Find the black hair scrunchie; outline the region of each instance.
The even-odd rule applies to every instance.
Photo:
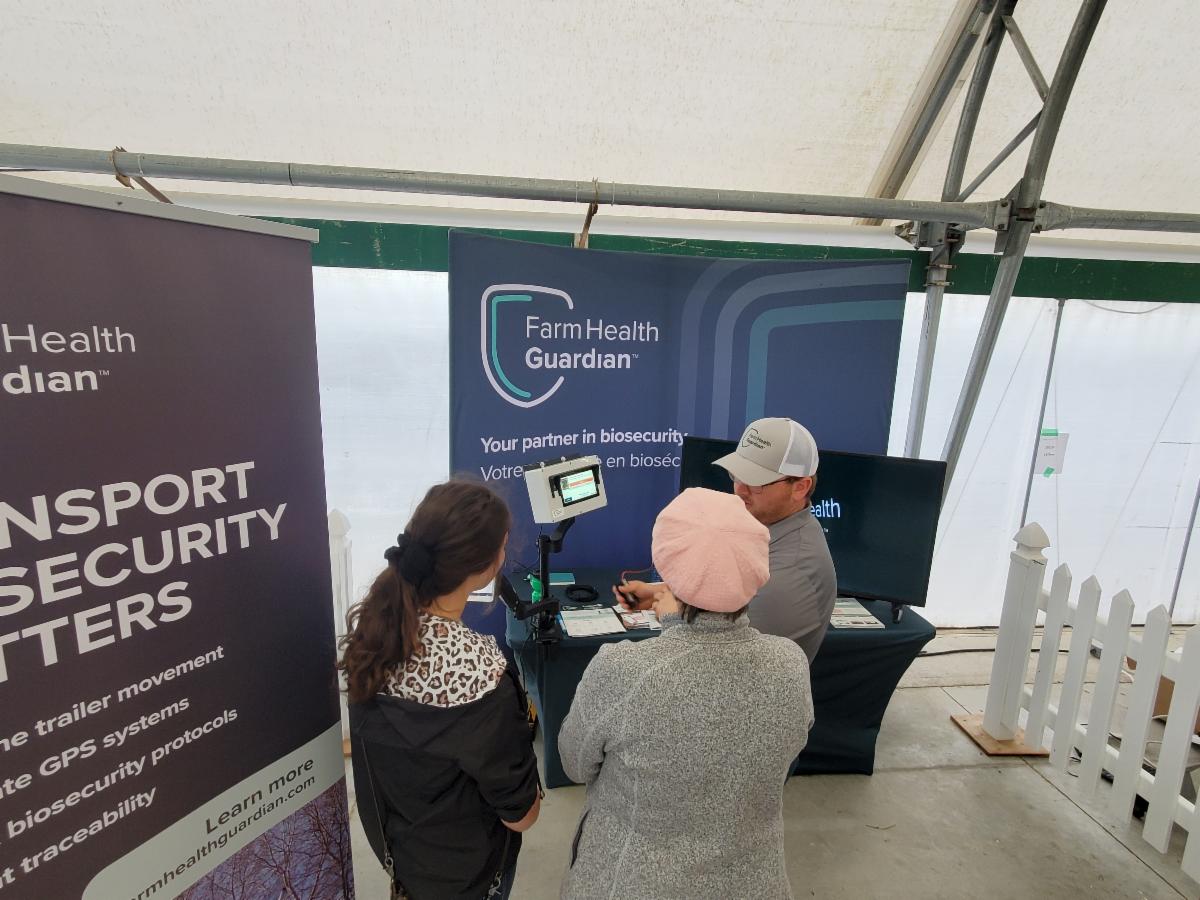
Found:
[[[432,575],[434,566],[433,556],[425,545],[402,532],[397,538],[397,545],[385,551],[385,558],[404,580],[419,588],[422,583]]]

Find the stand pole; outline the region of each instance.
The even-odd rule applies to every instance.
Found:
[[[551,591],[549,558],[551,553],[560,552],[566,534],[574,523],[575,519],[571,518],[559,523],[551,535],[539,534],[537,541],[539,556],[539,565],[538,574],[542,587],[541,603],[548,604],[555,600]],[[548,608],[540,612],[536,621],[538,639],[539,643],[554,643],[562,638],[561,630],[554,620],[554,615],[558,610],[558,602],[553,602],[553,612]]]
[[[1189,550],[1193,531],[1196,523],[1198,509],[1200,509],[1200,484],[1198,484],[1192,507],[1188,526],[1185,532],[1184,541],[1177,573],[1168,612],[1173,622],[1173,615],[1177,600]]]
[[[1055,322],[1043,390],[1038,420],[1038,428],[1034,443],[1020,521],[1020,528],[1026,524],[1031,495],[1032,485],[1036,472],[1036,466],[1040,441],[1041,431],[1044,425],[1045,413],[1052,381],[1056,354],[1059,341],[1061,325],[1065,303],[1065,299],[1058,299]]]

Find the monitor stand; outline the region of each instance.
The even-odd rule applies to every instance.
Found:
[[[533,618],[533,630],[538,643],[554,643],[561,639],[562,634],[555,617],[559,610],[559,602],[554,599],[545,599],[538,603],[522,600],[506,576],[500,574],[498,588],[501,599],[512,612],[517,620],[522,621]]]
[[[576,519],[571,518],[559,523],[551,535],[539,534],[537,544],[539,554],[538,577],[542,587],[542,599],[535,624],[538,642],[542,644],[556,643],[562,639],[562,631],[556,620],[559,604],[551,592],[549,556],[553,553],[561,552],[564,538]]]
[[[543,600],[553,599],[550,582],[550,569],[549,558],[551,554],[561,552],[565,536],[576,520],[572,518],[559,523],[551,535],[539,534],[537,541],[538,555],[539,553],[538,578],[541,583]]]

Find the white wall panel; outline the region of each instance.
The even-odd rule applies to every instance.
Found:
[[[448,314],[446,274],[381,270],[314,268],[314,283],[327,494],[329,506],[341,510],[350,520],[355,592],[359,597],[383,567],[383,551],[392,544],[428,487],[448,477]]]

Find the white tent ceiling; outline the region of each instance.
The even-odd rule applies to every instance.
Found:
[[[221,4],[157,0],[5,0],[0,35],[0,142],[189,155],[472,173],[862,196],[866,191],[954,7],[948,0],[760,0],[749,2],[521,0],[505,3],[299,0]],[[1200,213],[1200,171],[1194,150],[1200,132],[1193,102],[1200,84],[1195,0],[1110,0],[1072,97],[1048,174],[1045,196],[1060,203]],[[1010,43],[1002,50],[968,167],[968,180],[1037,111],[1039,99]],[[562,211],[561,205],[162,181],[165,191],[432,206]],[[1022,0],[1014,14],[1049,80],[1077,8],[1077,0]],[[938,199],[961,94],[904,196]],[[1010,190],[1023,168],[1024,147],[986,182],[973,199],[995,199]],[[1200,246],[1200,236],[1090,232],[1074,236]],[[764,221],[764,217],[712,213],[621,210],[623,215]],[[60,180],[112,185],[96,176],[60,176]]]

